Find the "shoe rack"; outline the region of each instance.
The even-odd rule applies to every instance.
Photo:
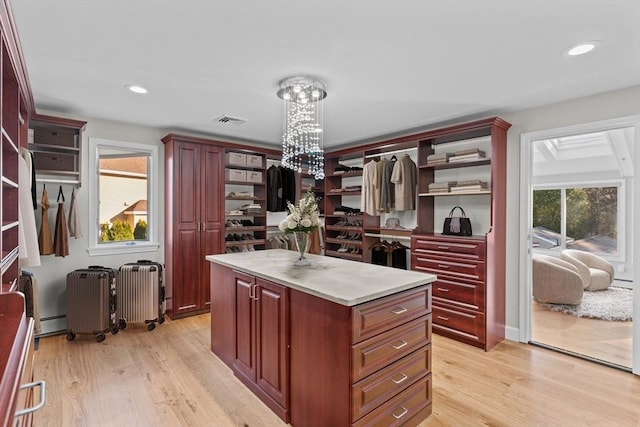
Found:
[[[359,151],[343,157],[332,157],[328,156],[325,160],[325,168],[326,172],[324,192],[325,201],[324,205],[326,238],[325,239],[325,255],[359,261],[363,261],[363,254],[364,220],[363,215],[360,211],[361,203],[361,191],[353,188],[362,185],[362,152]]]
[[[225,149],[225,224],[224,229],[226,253],[245,252],[265,249],[266,241],[266,155],[259,153],[236,149]]]

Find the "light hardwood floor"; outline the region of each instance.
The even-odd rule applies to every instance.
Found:
[[[587,318],[580,318],[570,315],[552,311],[540,306],[535,300],[532,304],[532,340],[541,343],[629,368],[632,368],[632,321],[621,322]]]
[[[286,425],[252,395],[209,350],[209,314],[164,323],[151,333],[141,326],[132,325],[101,343],[86,338],[67,343],[64,336],[42,338],[36,355],[35,377],[47,381],[47,405],[35,415],[35,426],[239,426],[262,427]],[[433,414],[421,426],[640,426],[640,378],[624,372],[533,346],[506,341],[487,352],[435,335],[433,341]]]

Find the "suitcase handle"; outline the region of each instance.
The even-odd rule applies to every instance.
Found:
[[[154,261],[148,260],[137,260],[137,263],[144,264],[150,264]]]
[[[102,269],[106,268],[103,266],[95,265],[91,265],[87,268],[92,269]]]

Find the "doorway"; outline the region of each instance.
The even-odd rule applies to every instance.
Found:
[[[520,335],[521,341],[540,345],[640,374],[640,330],[638,318],[640,311],[640,293],[638,259],[640,230],[633,224],[634,213],[639,211],[640,202],[633,188],[640,188],[640,175],[637,170],[640,165],[640,116],[525,134],[521,138],[521,184]],[[590,270],[582,271],[583,263],[575,262],[571,255],[583,257],[585,253],[601,262],[608,273],[591,269],[592,274],[615,278],[611,283],[596,285],[597,279],[590,285]]]

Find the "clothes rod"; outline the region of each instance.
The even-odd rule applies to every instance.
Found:
[[[410,147],[412,148],[401,149],[389,151],[381,152],[379,153],[366,155],[365,158],[370,158],[377,157],[385,155],[394,154],[413,151],[417,151],[417,147]]]
[[[79,181],[75,180],[52,179],[43,178],[36,178],[36,182],[45,183],[63,184],[74,185],[80,186],[81,184]]]

